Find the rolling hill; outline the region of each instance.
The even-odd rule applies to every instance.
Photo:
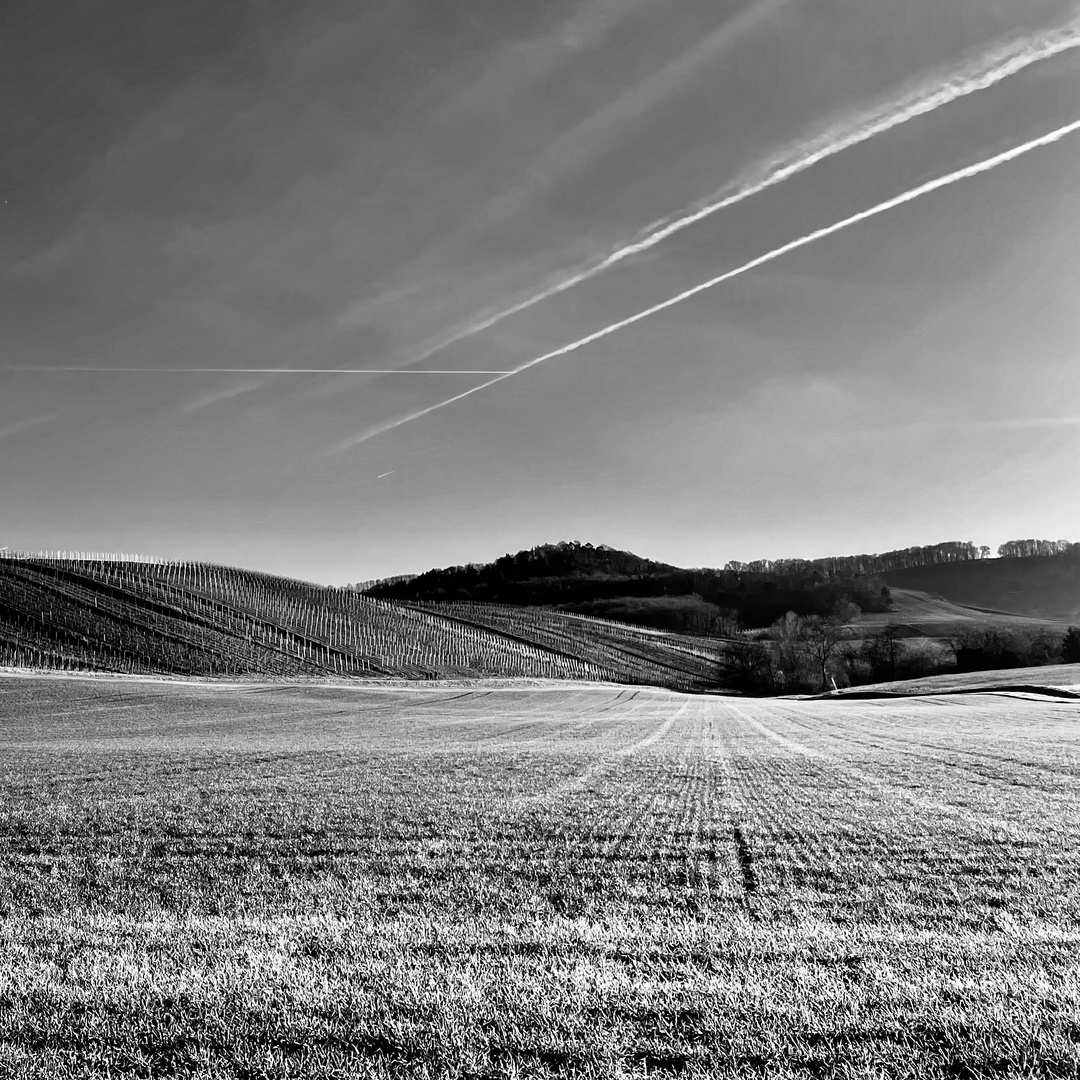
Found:
[[[725,686],[739,641],[770,639],[776,632],[763,629],[785,613],[855,616],[846,636],[850,653],[891,625],[902,628],[901,637],[935,638],[956,664],[958,642],[970,651],[973,632],[1000,631],[995,654],[1032,652],[1015,644],[1060,637],[1068,621],[1080,621],[1080,558],[1077,553],[893,567],[876,574],[858,568],[882,565],[883,556],[855,556],[809,563],[794,560],[690,571],[614,549],[574,543],[542,546],[480,566],[456,567],[378,583],[365,593],[212,564],[103,557],[0,556],[0,666],[213,677],[415,679],[527,678],[642,683],[687,691]],[[739,624],[759,630],[737,639]],[[1058,647],[1035,642],[1048,657]]]
[[[408,602],[469,602],[551,606],[578,614],[598,616],[674,632],[725,635],[736,620],[749,627],[766,627],[791,609],[801,615],[830,613],[839,601],[856,602],[862,611],[888,610],[878,577],[801,562],[761,572],[753,568],[683,569],[608,547],[566,542],[509,554],[489,564],[451,567],[375,586],[365,595]]]
[[[585,619],[568,614],[465,605],[423,606],[376,599],[350,591],[211,564],[101,559],[0,558],[0,664],[34,668],[207,676],[411,678],[518,677],[648,683],[679,689],[694,689],[715,683],[716,661],[701,643],[596,619]]]
[[[857,624],[864,630],[873,631],[891,624],[911,631],[912,636],[946,636],[977,626],[993,625],[1018,630],[1038,630],[1051,626],[1057,629],[1064,629],[1065,623],[1061,621],[967,606],[947,599],[937,594],[920,590],[895,587],[890,588],[891,608],[887,613],[868,613],[861,616]]]
[[[970,608],[982,608],[993,614],[1002,612],[1033,617],[1056,622],[1080,622],[1080,555],[1071,552],[1063,555],[976,560],[899,569],[883,574],[887,586],[921,591]]]
[[[605,597],[684,593],[688,571],[606,546],[564,542],[545,545],[503,556],[491,563],[450,567],[381,582],[366,591],[368,595],[398,600],[499,602],[521,604],[547,604],[556,600],[567,602]]]
[[[877,555],[730,563],[723,569],[684,569],[606,547],[575,543],[546,545],[503,557],[489,564],[454,567],[375,584],[366,595],[409,602],[500,603],[555,606],[561,610],[674,631],[725,636],[736,619],[748,627],[766,627],[791,609],[800,615],[831,614],[839,601],[851,601],[876,621],[948,624],[952,622],[1009,620],[1013,615],[1059,624],[1080,621],[1080,547],[1073,545],[1059,554],[989,559],[970,543],[952,542]]]

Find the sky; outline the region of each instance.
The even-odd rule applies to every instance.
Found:
[[[389,4],[318,1],[7,0],[0,24],[0,548],[136,552],[221,562],[337,584],[470,562],[561,539],[604,543],[678,565],[879,551],[958,538],[992,546],[1014,537],[1080,538],[1080,130],[1080,2],[1060,0],[399,0]],[[726,274],[726,280],[644,315],[666,301]]]

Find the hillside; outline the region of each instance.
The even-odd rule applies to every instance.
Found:
[[[11,557],[0,559],[0,664],[19,667],[208,676],[415,678],[524,677],[642,683],[685,689],[708,685],[715,680],[715,664],[703,649],[666,635],[650,635],[606,621],[496,607],[418,607],[260,573],[207,564]]]
[[[1019,670],[1012,669],[946,674],[864,685],[842,690],[830,696],[845,698],[856,698],[875,695],[936,695],[982,693],[1041,694],[1049,697],[1072,698],[1080,697],[1080,666],[1073,664],[1059,664]]]
[[[430,570],[424,574],[379,582],[365,591],[368,596],[411,602],[498,603],[551,606],[565,611],[681,633],[727,637],[737,622],[748,628],[767,627],[791,610],[802,616],[831,614],[843,602],[855,603],[862,612],[892,621],[939,624],[1022,616],[1059,624],[1080,621],[1080,544],[1013,541],[1002,549],[1021,554],[990,559],[989,549],[954,541],[873,555],[854,555],[812,560],[786,559],[727,563],[723,569],[684,569],[606,547],[575,543],[548,545],[506,555],[492,563]],[[924,597],[911,612],[895,611],[898,597],[910,608],[916,593]],[[947,610],[950,603],[964,611]]]
[[[862,611],[888,610],[878,577],[849,570],[827,570],[806,562],[777,565],[767,568],[683,569],[604,546],[563,542],[509,554],[492,563],[432,570],[409,579],[382,583],[368,590],[366,596],[411,602],[502,603],[524,606],[552,606],[579,614],[609,618],[678,633],[726,635],[736,620],[749,627],[765,627],[792,609],[801,615],[829,614],[839,601],[856,602]]]
[[[985,609],[992,613],[1002,612],[1061,622],[1080,622],[1080,554],[1070,553],[1061,555],[1003,558],[968,561],[893,570],[883,575],[886,585],[934,594],[956,604]]]
[[[1040,630],[1051,626],[1064,629],[1064,624],[1058,621],[967,606],[921,590],[894,587],[890,588],[891,610],[886,613],[870,613],[862,615],[858,621],[858,627],[865,631],[873,631],[891,625],[910,630],[912,634],[922,636],[948,636],[976,626],[992,625],[1020,630]]]
[[[1065,624],[1077,620],[1080,559],[1071,554],[892,568],[883,592],[878,575],[852,572],[850,566],[776,563],[764,569],[685,570],[608,548],[564,543],[537,548],[482,566],[458,567],[376,585],[368,594],[212,564],[142,561],[118,557],[66,558],[19,555],[0,556],[0,666],[213,677],[414,679],[531,678],[606,681],[698,690],[729,684],[740,653],[739,626],[767,628],[787,612],[854,618],[844,637],[850,662],[839,674],[849,681],[865,681],[869,645],[890,625],[901,628],[900,638],[932,639],[903,648],[906,666],[940,670],[992,656],[1043,664],[1058,652]],[[898,583],[914,579],[934,587],[920,589]]]
[[[521,604],[568,602],[603,597],[656,595],[658,590],[682,592],[687,571],[602,545],[562,542],[508,554],[491,563],[434,569],[422,574],[381,582],[366,591],[369,596],[398,600],[499,602]]]

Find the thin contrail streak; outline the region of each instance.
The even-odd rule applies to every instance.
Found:
[[[315,369],[311,368],[295,369],[269,368],[167,368],[145,367],[95,367],[87,366],[43,367],[31,366],[11,367],[5,366],[0,369],[6,371],[85,373],[103,372],[112,373],[188,374],[195,373],[230,374],[367,374],[390,375],[402,374],[423,375],[503,375],[514,373],[506,370],[413,369]]]
[[[988,88],[1038,62],[1080,46],[1080,23],[1075,21],[1039,37],[1019,39],[997,49],[943,81],[921,86],[883,107],[858,114],[840,126],[835,126],[737,182],[736,191],[685,211],[673,220],[658,223],[642,237],[618,248],[608,256],[515,303],[483,317],[422,350],[411,362],[419,363],[462,340],[489,329],[504,320],[587,281],[620,262],[653,247],[678,232],[801,173],[821,161],[977,91]]]
[[[856,224],[942,188],[987,172],[1039,148],[1055,143],[1080,130],[1080,119],[1013,148],[920,185],[874,206],[798,238],[652,306],[559,348],[523,363],[509,372],[488,380],[475,387],[342,442],[334,449],[343,451],[388,431],[420,418],[551,359],[568,354],[769,262]]]

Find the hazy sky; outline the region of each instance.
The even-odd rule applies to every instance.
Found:
[[[993,544],[1015,536],[1080,537],[1080,140],[1077,133],[806,245],[594,342],[405,423],[394,423],[473,388],[523,364],[850,215],[1080,119],[1080,33],[1077,0],[351,0],[186,0],[6,0],[0,25],[0,546],[125,551],[221,561],[335,583],[472,561],[563,538],[609,544],[682,565],[722,565],[726,560],[874,551],[953,538]],[[596,271],[613,252],[824,147],[823,159]],[[219,369],[388,369],[401,374],[258,374]],[[576,275],[585,280],[499,320],[491,318]]]

